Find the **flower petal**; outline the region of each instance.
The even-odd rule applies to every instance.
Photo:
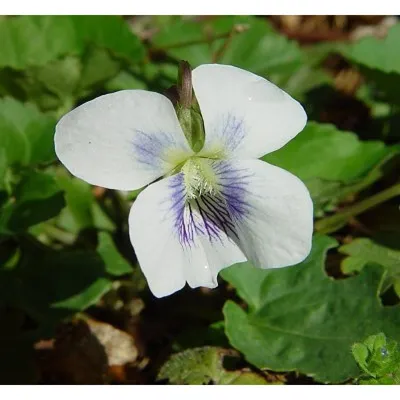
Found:
[[[140,90],[126,90],[101,96],[78,107],[67,114],[57,124],[55,136],[55,147],[57,156],[72,174],[92,184],[113,189],[126,190],[138,189],[168,172],[184,159],[186,154],[193,154],[182,131],[172,104],[165,96],[152,92]]]
[[[170,294],[182,288],[186,281],[192,287],[203,286],[212,288],[217,286],[217,275],[220,270],[235,263],[245,261],[243,254],[224,232],[219,230],[212,222],[204,220],[198,209],[185,207],[186,198],[183,174],[181,173],[152,184],[139,195],[132,207],[129,218],[130,237],[141,267],[147,279],[150,288],[155,296],[162,297]]]
[[[198,67],[192,71],[193,86],[204,120],[206,136],[202,154],[207,155],[221,154],[230,158],[257,158],[280,148],[297,135],[305,126],[307,117],[303,107],[295,100],[286,93],[267,80],[249,72],[233,66],[214,64],[206,64]]]
[[[277,268],[296,264],[304,260],[308,255],[311,249],[313,226],[313,204],[306,186],[297,177],[282,169],[259,160],[224,161],[228,165],[234,164],[234,168],[242,171],[241,188],[238,192],[238,183],[231,179],[225,180],[225,187],[222,193],[227,200],[228,206],[240,204],[241,210],[234,219],[235,225],[236,242],[249,261],[256,267],[265,268]]]

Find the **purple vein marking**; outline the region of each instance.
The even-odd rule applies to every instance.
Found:
[[[224,117],[223,117],[218,128],[218,136],[223,143],[228,152],[234,152],[242,142],[245,136],[245,128],[244,123],[242,119],[231,114],[228,114]]]
[[[132,143],[136,158],[139,162],[152,169],[162,167],[163,162],[167,162],[165,150],[170,148],[183,147],[180,143],[178,143],[172,134],[166,132],[148,133],[139,130],[135,130],[135,137]]]
[[[222,240],[221,232],[233,239],[238,237],[236,230],[235,223],[246,217],[251,208],[250,204],[246,201],[248,181],[251,176],[247,170],[236,168],[231,163],[224,161],[213,161],[211,164],[219,182],[219,190],[214,194],[204,194],[194,199],[187,199],[184,183],[184,174],[180,173],[174,176],[170,183],[170,196],[168,200],[171,204],[170,211],[174,220],[174,226],[177,235],[182,246],[189,247],[194,243],[196,235],[205,236],[212,242]]]

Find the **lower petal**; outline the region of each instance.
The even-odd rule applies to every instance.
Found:
[[[265,268],[278,268],[297,264],[304,260],[308,255],[311,249],[313,226],[313,204],[308,190],[301,180],[287,171],[259,160],[247,160],[245,161],[224,162],[229,165],[234,165],[236,169],[250,172],[242,179],[241,184],[244,189],[239,193],[234,194],[239,183],[229,182],[223,192],[227,196],[227,202],[234,204],[239,200],[243,210],[235,219],[236,242],[249,261],[256,267]]]
[[[139,195],[132,207],[129,218],[130,237],[140,264],[153,294],[158,297],[167,296],[182,288],[186,282],[193,288],[201,286],[213,288],[217,286],[217,275],[220,270],[235,263],[245,261],[245,257],[230,237],[216,225],[202,217],[199,209],[195,204],[189,208],[186,204],[186,196],[183,175],[181,173],[152,184]]]

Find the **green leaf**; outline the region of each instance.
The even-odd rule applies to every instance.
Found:
[[[249,28],[242,33],[235,34],[229,42],[219,62],[225,64],[235,65],[268,79],[287,91],[293,96],[298,97],[312,88],[331,81],[326,73],[309,64],[305,55],[296,42],[288,39],[274,30],[265,20],[248,16],[248,19],[241,22]]]
[[[52,196],[61,191],[55,179],[50,175],[42,172],[30,171],[25,174],[20,182],[15,189],[14,194],[17,200],[17,204],[27,203],[31,201],[42,200]]]
[[[380,333],[369,337],[362,343],[355,343],[352,347],[352,352],[355,359],[360,368],[364,371],[364,375],[358,380],[358,384],[400,384],[400,349],[398,344],[396,341],[387,339],[384,333]]]
[[[54,134],[55,120],[48,116],[39,112],[34,106],[27,104],[25,105],[11,98],[0,99],[0,129],[1,133],[0,146],[5,149],[8,164],[26,165],[51,162],[55,159],[54,144]]]
[[[328,75],[324,72],[307,63],[307,59],[297,43],[289,40],[275,31],[266,20],[253,17],[241,17],[226,16],[215,18],[206,22],[186,21],[179,21],[164,27],[153,39],[153,44],[158,48],[164,49],[170,55],[177,59],[189,60],[193,67],[198,65],[217,61],[223,64],[228,64],[237,66],[264,77],[270,80],[287,91],[294,96],[298,97],[315,86],[330,82]]]
[[[224,367],[224,357],[228,356],[233,358],[234,354],[231,351],[213,347],[203,347],[199,348],[189,349],[171,356],[169,360],[163,365],[156,379],[161,380],[168,379],[170,384],[192,384],[196,385],[205,384],[236,384],[263,385],[267,384],[266,379],[256,373],[248,371],[227,371]]]
[[[63,228],[71,232],[75,233],[88,228],[95,228],[109,230],[111,231],[115,229],[115,225],[98,205],[92,192],[92,186],[81,180],[65,174],[58,174],[57,181],[59,185],[65,192],[65,198],[67,206],[62,212],[58,220],[58,224]]]
[[[83,16],[70,16],[75,28],[78,37],[85,42],[109,49],[115,54],[122,57],[131,62],[137,62],[142,60],[145,55],[145,49],[142,43],[134,34],[127,23],[119,16],[93,15],[87,15]]]
[[[102,89],[101,85],[114,77],[121,70],[121,63],[111,56],[110,51],[103,48],[90,47],[81,60],[76,56],[67,56],[61,59],[54,60],[43,66],[28,67],[19,73],[0,73],[0,87],[3,83],[3,90],[5,94],[13,95],[21,99],[28,99],[38,105],[41,110],[52,111],[57,118],[71,109],[80,98],[91,95],[92,89]],[[3,82],[7,83],[6,87]]]
[[[352,352],[355,359],[358,365],[365,371],[369,373],[366,362],[368,357],[368,347],[361,343],[354,343],[352,347]]]
[[[60,98],[67,96],[72,97],[77,88],[81,72],[81,66],[78,58],[71,56],[60,60],[56,60],[40,68],[36,67],[28,70],[28,77],[32,80],[36,80],[42,84],[45,88]]]
[[[48,174],[31,170],[24,175],[16,187],[14,192],[15,200],[5,205],[2,212],[3,216],[0,221],[0,230],[7,232],[19,232],[24,230],[31,226],[47,220],[57,215],[65,205],[63,193],[54,178]]]
[[[106,265],[106,272],[114,276],[120,276],[132,273],[132,268],[130,264],[123,258],[117,249],[114,243],[110,234],[105,232],[100,232],[98,235],[98,244],[97,251],[101,256]]]
[[[263,76],[268,76],[274,81],[273,76],[292,72],[303,63],[303,54],[299,47],[295,41],[291,41],[276,32],[267,21],[252,17],[247,20],[248,25],[248,29],[234,38],[227,48],[220,62],[236,65],[242,68],[246,69]],[[286,71],[278,71],[283,67]]]
[[[2,295],[6,297],[7,301],[28,313],[35,320],[44,324],[50,324],[67,316],[83,310],[97,302],[111,287],[111,282],[107,276],[104,262],[99,255],[91,251],[54,251],[30,239],[21,241],[21,258],[16,268],[8,272],[7,276],[1,276],[0,283],[4,284]]]
[[[310,65],[321,65],[327,58],[330,54],[340,52],[342,48],[347,46],[346,42],[327,41],[323,41],[312,45],[308,45],[303,47],[302,49],[306,56],[307,60]]]
[[[71,225],[72,223],[72,230],[77,231],[94,226],[92,211],[92,205],[94,201],[94,197],[91,190],[91,186],[82,180],[63,175],[56,178],[59,185],[65,192],[65,198],[68,208],[63,211],[64,214],[67,213],[71,214],[72,218]]]
[[[7,156],[5,148],[0,148],[0,207],[2,203],[5,199],[6,199],[9,186],[8,173],[8,167]]]
[[[350,243],[342,246],[339,248],[339,252],[349,256],[344,259],[341,264],[341,269],[345,274],[349,274],[361,271],[368,263],[376,263],[382,265],[387,271],[387,275],[382,286],[382,291],[386,290],[394,283],[397,287],[400,283],[400,251],[382,245],[374,242],[370,239],[366,238],[357,238]]]
[[[368,335],[378,331],[384,331],[396,338],[400,337],[398,326],[400,322],[400,306],[386,308],[380,304],[377,293],[382,277],[382,269],[378,267],[367,267],[356,277],[336,281],[328,277],[324,270],[326,254],[329,249],[336,246],[336,241],[328,236],[315,235],[312,252],[304,262],[294,267],[271,270],[253,269],[248,263],[234,266],[222,271],[222,276],[236,288],[238,295],[248,304],[249,312],[245,311],[231,300],[225,304],[224,309],[226,332],[231,344],[245,355],[246,359],[257,367],[281,371],[295,370],[311,376],[318,381],[327,382],[340,382],[357,375],[357,367],[349,350],[351,345]]]
[[[400,273],[400,251],[392,249],[376,243],[367,238],[357,238],[350,243],[342,246],[339,248],[339,252],[349,256],[343,260],[341,267],[343,272],[347,274],[360,271],[367,264],[371,262],[379,263],[394,272]]]
[[[142,89],[147,90],[147,85],[141,80],[130,73],[126,71],[121,71],[113,78],[108,82],[107,82],[105,86],[108,91],[115,91],[129,89]]]
[[[201,64],[212,62],[213,53],[224,40],[216,38],[220,35],[227,35],[231,30],[235,23],[235,18],[231,17],[220,17],[212,21],[208,21],[201,23],[197,21],[178,19],[172,24],[165,25],[152,38],[152,45],[157,49],[163,49],[168,54],[178,60],[188,60],[193,68]]]
[[[80,84],[81,90],[89,88],[104,82],[116,76],[120,69],[120,65],[117,61],[112,58],[107,50],[99,48],[93,48],[88,54],[85,59],[83,65],[82,75],[80,80]]]
[[[352,61],[372,69],[376,69],[386,73],[394,72],[395,73],[400,74],[400,55],[398,51],[398,44],[400,40],[400,23],[397,23],[389,29],[387,36],[383,39],[379,39],[374,36],[367,36],[356,42],[340,49],[343,55]]]
[[[344,199],[361,191],[370,186],[384,176],[384,168],[389,161],[396,155],[396,151],[391,148],[389,153],[379,162],[365,175],[351,182],[346,182],[326,180],[318,178],[307,179],[305,182],[310,192],[314,205],[314,215],[317,217],[322,217],[326,212],[335,211],[339,202]],[[344,220],[342,224],[338,224],[339,227],[345,224],[347,220]]]
[[[341,197],[343,197],[343,191],[347,186],[341,182],[337,181],[331,181],[318,178],[308,179],[305,183],[308,189],[313,200],[314,208],[314,215],[317,217],[322,217],[326,212],[335,210],[337,204]]]
[[[90,96],[94,87],[103,91],[102,85],[115,76],[123,66],[130,69],[133,63],[141,61],[145,54],[144,47],[140,41],[131,31],[128,24],[121,17],[115,16],[22,16],[24,17],[6,18],[0,21],[0,40],[4,35],[4,39],[9,45],[7,50],[0,55],[0,94],[12,96],[20,100],[33,102],[42,110],[51,112],[57,118],[70,111],[80,98]],[[25,38],[25,26],[37,33]],[[22,45],[17,38],[22,35]],[[30,55],[30,49],[37,50]]]
[[[361,72],[367,77],[367,81],[373,84],[374,91],[390,102],[398,104],[400,100],[397,89],[400,83],[400,58],[397,49],[400,38],[400,24],[398,23],[389,29],[387,36],[383,39],[379,39],[373,36],[368,36],[363,38],[357,42],[341,48],[341,54],[358,65]]]
[[[30,237],[21,239],[21,256],[16,267],[5,271],[0,271],[0,296],[6,303],[22,309],[37,321],[47,325],[83,310],[97,303],[103,295],[111,289],[112,285],[111,275],[118,276],[132,272],[132,268],[117,251],[110,237],[105,233],[100,233],[98,251],[56,251],[44,246]]]
[[[0,54],[0,67],[9,66],[17,69],[21,69],[31,65],[45,65],[46,63],[72,51],[82,51],[82,42],[77,35],[69,17],[65,16],[20,16],[22,17],[6,18],[0,19],[0,39],[2,43],[2,50]]]
[[[0,79],[7,81],[10,88],[5,90],[6,95],[12,95],[17,98],[24,101],[28,101],[35,104],[43,111],[55,111],[53,115],[57,118],[73,107],[75,99],[75,94],[81,71],[81,64],[77,57],[73,56],[69,56],[61,60],[55,60],[50,62],[43,66],[28,67],[22,72],[15,72],[9,78],[0,76]]]
[[[0,38],[2,45],[2,50],[0,56],[0,67],[11,67],[17,69],[23,69],[29,66],[37,66],[44,65],[65,55],[79,55],[83,53],[87,45],[93,43],[98,46],[106,48],[131,61],[140,61],[144,56],[144,48],[140,41],[131,31],[123,19],[118,16],[20,16],[22,17],[4,18],[0,19]]]
[[[281,149],[263,157],[263,160],[288,170],[304,180],[316,178],[347,183],[359,178],[366,174],[391,151],[383,142],[375,141],[363,142],[359,140],[355,134],[339,130],[332,125],[309,122],[301,133]]]
[[[12,269],[14,265],[18,260],[18,243],[12,238],[0,238],[0,269],[4,268],[5,269],[9,268]]]

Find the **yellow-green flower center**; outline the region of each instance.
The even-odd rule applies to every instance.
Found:
[[[216,177],[211,165],[210,160],[198,157],[190,157],[184,164],[181,170],[184,175],[184,182],[186,189],[187,196],[190,200],[206,194],[216,194],[218,191],[218,186]]]

